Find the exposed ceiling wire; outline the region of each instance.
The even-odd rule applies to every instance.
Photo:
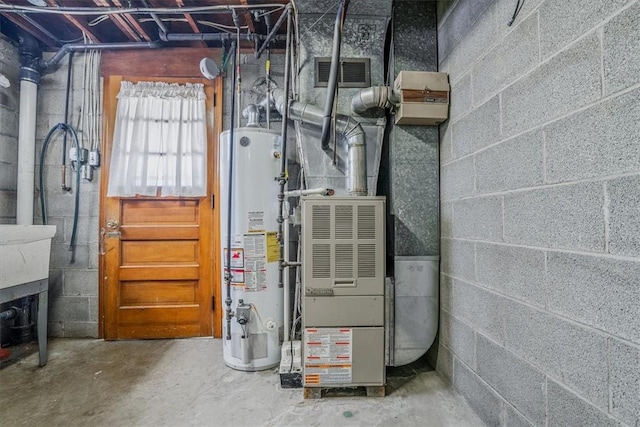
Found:
[[[148,13],[163,14],[202,13],[223,13],[231,10],[274,9],[274,11],[283,9],[287,6],[280,4],[230,5],[195,6],[176,8],[123,8],[101,7],[97,8],[93,7],[69,7],[47,8],[13,5],[0,4],[0,12],[9,13],[23,13],[83,15],[89,16],[102,15],[125,14],[150,14]]]

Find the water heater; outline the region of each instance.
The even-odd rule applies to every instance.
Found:
[[[278,196],[279,188],[277,180],[279,173],[281,143],[279,132],[258,128],[237,128],[235,132],[233,145],[234,155],[232,182],[232,191],[229,195],[230,133],[227,129],[221,134],[219,155],[220,217],[222,309],[225,313],[226,286],[225,273],[230,271],[232,308],[234,314],[230,327],[230,339],[227,339],[227,324],[223,321],[223,353],[225,364],[231,368],[247,371],[263,370],[277,366],[280,361],[280,336],[283,329],[283,288],[278,288],[278,270],[279,248],[277,237]],[[227,248],[227,223],[231,220],[231,247]],[[227,265],[227,250],[231,251],[231,266]],[[231,211],[227,208],[231,196]]]

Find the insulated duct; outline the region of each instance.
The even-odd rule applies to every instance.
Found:
[[[350,195],[359,196],[367,196],[366,142],[366,138],[365,133],[360,123],[351,117],[337,113],[336,118],[336,132],[344,137],[347,142],[347,158],[346,169],[347,189]],[[305,123],[317,126],[322,126],[324,119],[323,111],[318,107],[310,104],[294,101],[289,104],[288,113],[292,119],[301,121]],[[286,97],[284,92],[280,89],[275,89],[272,94],[272,98],[275,107],[282,115],[286,107]]]

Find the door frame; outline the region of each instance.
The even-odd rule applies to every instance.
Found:
[[[222,76],[212,81],[201,78],[178,76],[174,77],[105,75],[103,85],[103,108],[102,131],[102,169],[108,171],[110,165],[111,149],[114,129],[117,100],[116,96],[119,91],[121,81],[126,80],[164,81],[174,79],[203,83],[207,87],[213,87],[212,106],[206,117],[208,141],[211,141],[208,151],[208,183],[207,196],[204,200],[209,199],[212,206],[210,235],[211,241],[211,248],[210,255],[212,262],[210,274],[212,306],[212,336],[219,339],[222,334],[222,314],[220,309],[221,287],[219,282],[220,272],[220,225],[219,210],[216,202],[219,198],[218,169],[219,136],[222,131],[222,105],[223,87]],[[101,179],[100,186],[98,236],[100,240],[98,244],[98,277],[99,281],[98,300],[98,330],[100,339],[105,337],[105,326],[106,282],[105,278],[108,273],[105,263],[105,257],[100,250],[105,244],[101,235],[101,229],[106,222],[105,205],[108,183],[106,179]],[[100,177],[106,177],[104,173]]]

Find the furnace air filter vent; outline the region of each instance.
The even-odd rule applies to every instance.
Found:
[[[370,86],[370,58],[341,58],[340,63],[338,81],[339,87],[350,88],[365,88]],[[317,57],[315,60],[315,87],[327,87],[331,65],[331,58]]]

